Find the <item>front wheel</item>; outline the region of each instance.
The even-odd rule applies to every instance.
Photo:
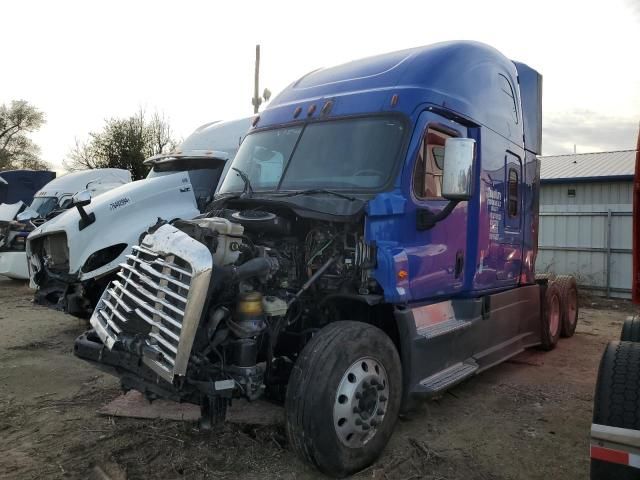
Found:
[[[378,328],[361,322],[341,321],[330,324],[317,333],[302,351],[293,369],[287,389],[286,402],[287,431],[290,443],[298,455],[327,474],[338,477],[343,477],[367,467],[377,459],[391,437],[398,415],[402,393],[402,375],[399,355],[391,339]]]

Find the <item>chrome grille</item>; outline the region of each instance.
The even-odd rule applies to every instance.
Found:
[[[174,375],[185,375],[193,340],[203,307],[211,271],[211,255],[206,247],[172,226],[164,225],[153,234],[147,235],[140,246],[135,246],[117,274],[117,279],[110,283],[100,300],[90,321],[109,350],[123,337],[143,336],[146,345],[143,361],[163,378],[172,382]]]

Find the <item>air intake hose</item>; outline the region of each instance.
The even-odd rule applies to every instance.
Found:
[[[259,257],[250,260],[239,266],[231,266],[223,267],[224,274],[234,281],[241,281],[255,277],[262,277],[275,272],[278,270],[279,266],[277,259],[270,257]]]

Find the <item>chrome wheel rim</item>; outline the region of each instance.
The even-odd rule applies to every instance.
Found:
[[[560,304],[558,296],[554,295],[552,298],[551,303],[549,329],[551,336],[554,337],[557,333],[559,328],[560,322]]]
[[[344,445],[351,448],[360,448],[374,437],[386,414],[389,391],[389,385],[386,371],[379,361],[371,357],[364,357],[354,362],[345,372],[338,387],[334,402],[333,416],[334,426],[337,436]]]

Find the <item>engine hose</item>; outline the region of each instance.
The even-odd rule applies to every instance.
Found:
[[[264,276],[277,270],[278,268],[278,263],[276,259],[271,257],[258,257],[250,260],[239,266],[227,266],[221,268],[221,278],[229,279],[233,281],[242,281],[251,278]]]
[[[339,255],[335,255],[328,260],[313,274],[288,303],[288,306],[291,306],[319,277],[334,263],[339,259]]]

